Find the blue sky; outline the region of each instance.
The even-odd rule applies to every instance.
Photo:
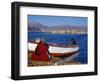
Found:
[[[80,26],[87,26],[88,24],[88,18],[86,17],[71,17],[67,16],[69,17],[65,16],[47,16],[43,15],[45,16],[41,15],[28,15],[28,22],[35,22],[40,23],[47,26],[51,26],[62,25],[67,25]]]

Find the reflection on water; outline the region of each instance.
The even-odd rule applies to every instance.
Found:
[[[64,60],[66,61],[70,61],[74,59],[76,58],[74,57],[76,57],[80,54],[78,52],[74,54],[69,57],[65,57]]]
[[[72,55],[68,57],[64,56],[61,60],[55,62],[56,65],[62,65],[63,63],[63,61],[69,63],[67,62],[71,63],[70,62],[76,63],[80,63],[82,62],[78,62],[74,60],[73,62],[73,58],[74,59],[79,55],[78,51],[77,53],[73,54]]]

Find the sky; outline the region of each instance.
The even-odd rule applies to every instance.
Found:
[[[53,16],[39,15],[28,15],[28,22],[33,22],[40,23],[47,26],[51,26],[62,25],[66,25],[79,26],[87,26],[88,24],[88,18],[86,17],[76,17],[62,16]]]

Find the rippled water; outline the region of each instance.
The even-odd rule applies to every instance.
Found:
[[[55,34],[40,32],[28,32],[28,41],[31,41],[36,39],[37,38],[42,38],[48,43],[52,43],[65,44],[69,44],[71,39],[71,38],[75,38],[78,45],[79,45],[80,49],[80,50],[77,57],[73,60],[75,60],[83,64],[89,63],[88,62],[87,63],[88,57],[87,48],[88,50],[87,41],[87,36],[88,38],[87,34]]]

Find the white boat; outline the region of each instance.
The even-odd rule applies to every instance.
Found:
[[[67,46],[53,45],[49,45],[49,51],[51,55],[56,56],[67,56],[65,57],[70,56],[73,54],[78,52],[79,50],[79,46],[77,45],[71,45]],[[29,52],[35,52],[36,46],[37,48],[37,43],[28,43],[28,48]]]

